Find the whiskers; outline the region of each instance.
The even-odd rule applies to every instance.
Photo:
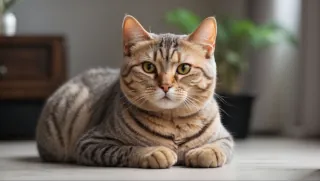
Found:
[[[198,110],[201,108],[197,105],[201,102],[197,99],[192,97],[186,97],[186,98],[183,103],[188,110],[194,110],[194,109]]]
[[[223,103],[227,105],[229,105],[227,101],[225,100],[224,100],[223,96],[219,95],[215,93],[214,96],[218,99]]]
[[[125,96],[120,97],[120,99],[122,103],[123,108],[122,112],[127,111],[129,109],[135,110],[139,107],[141,107],[148,101],[147,97],[153,94],[153,92],[143,92],[139,94],[137,92],[137,96],[132,97],[130,100],[132,102],[129,102]]]
[[[218,99],[224,104],[228,106],[233,106],[231,105],[223,98],[224,97],[215,93],[215,97]],[[226,112],[226,111],[221,108],[221,106],[219,106],[219,110],[222,112],[226,115],[230,117],[232,116],[230,115]]]

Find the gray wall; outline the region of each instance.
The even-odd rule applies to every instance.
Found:
[[[234,15],[240,17],[246,16],[246,0],[163,0],[159,1],[151,0],[136,0],[132,1],[128,0],[27,0],[16,5],[13,10],[16,14],[18,19],[18,34],[63,34],[67,37],[69,75],[73,76],[86,69],[91,67],[104,66],[118,67],[121,63],[122,54],[121,39],[121,26],[123,17],[125,13],[135,16],[145,27],[153,32],[170,32],[177,33],[174,27],[170,27],[165,24],[163,18],[165,12],[173,8],[180,7],[190,8],[203,17],[220,14],[225,14]]]
[[[301,76],[301,69],[299,65],[301,61],[301,51],[299,48],[286,43],[279,43],[271,46],[263,50],[255,52],[254,56],[251,59],[250,69],[248,77],[248,85],[245,85],[246,91],[256,96],[255,99],[251,121],[252,121],[251,130],[257,132],[280,133],[286,135],[290,135],[294,132],[300,132],[295,130],[295,125],[298,120],[299,91],[300,85],[298,80]],[[300,23],[301,13],[301,4],[303,0],[250,0],[250,17],[260,24],[270,21],[276,22],[294,34],[298,40],[300,39],[301,21]]]
[[[299,97],[300,102],[298,112],[299,110],[299,119],[297,122],[297,129],[301,131],[303,136],[315,136],[320,137],[320,113],[319,109],[320,105],[320,80],[319,82],[320,74],[320,53],[319,49],[320,45],[320,23],[319,19],[320,15],[320,1],[316,0],[312,0],[304,1],[301,0],[303,5],[302,16],[301,23],[302,21],[301,32],[302,39],[301,46],[302,52],[301,61],[299,65],[299,71],[301,71],[301,76],[299,80],[301,84],[300,86]]]

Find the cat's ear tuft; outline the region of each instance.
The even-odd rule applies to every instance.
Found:
[[[151,36],[149,34],[138,21],[133,16],[129,15],[125,15],[122,26],[122,28],[123,44],[125,53],[129,53],[130,49],[131,46],[140,41],[151,40]]]
[[[196,29],[195,31],[188,36],[188,40],[195,43],[203,45],[208,51],[208,54],[212,54],[213,53],[216,41],[217,31],[217,23],[215,18],[213,17],[209,17],[205,19],[204,19]]]

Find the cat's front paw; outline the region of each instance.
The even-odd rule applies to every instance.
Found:
[[[185,162],[186,166],[191,167],[210,168],[220,167],[225,164],[226,160],[226,157],[222,149],[218,146],[212,146],[210,147],[202,147],[193,149],[186,153],[185,160]]]
[[[177,161],[177,156],[175,152],[168,148],[161,146],[154,149],[153,149],[145,155],[143,155],[139,162],[139,166],[142,168],[155,168],[153,169],[162,168],[168,168],[174,165]]]

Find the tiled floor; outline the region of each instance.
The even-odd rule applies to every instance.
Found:
[[[320,180],[320,141],[295,140],[282,138],[252,138],[245,141],[237,141],[235,156],[233,162],[229,165],[222,168],[214,169],[193,169],[181,167],[174,167],[170,169],[160,170],[152,170],[121,168],[106,168],[88,167],[72,165],[55,164],[41,163],[38,158],[34,142],[0,142],[0,179],[3,180],[103,180],[199,180]]]

